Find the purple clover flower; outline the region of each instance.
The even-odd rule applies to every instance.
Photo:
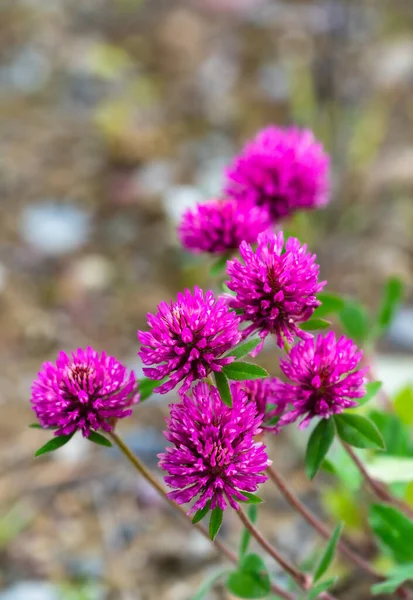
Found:
[[[244,240],[251,243],[255,243],[259,234],[270,227],[270,218],[267,210],[256,206],[241,205],[233,200],[227,199],[225,200],[212,200],[203,204],[199,204],[195,209],[188,209],[184,214],[179,229],[179,237],[184,247],[193,252],[223,253],[232,250],[237,250],[240,244]]]
[[[287,402],[291,404],[293,408],[282,416],[279,422],[279,426],[294,422],[299,418],[304,417],[300,424],[300,428],[306,428],[313,417],[328,418],[332,415],[342,413],[344,409],[357,406],[355,399],[363,397],[365,393],[364,385],[366,369],[357,369],[363,354],[351,339],[342,336],[336,340],[334,332],[330,332],[325,336],[319,334],[316,339],[312,338],[298,343],[291,350],[287,359],[281,361],[280,365],[284,374],[290,379],[291,383],[284,383],[284,396]]]
[[[258,237],[258,245],[255,251],[244,241],[240,246],[240,254],[245,264],[236,259],[227,262],[227,272],[230,278],[226,286],[236,294],[227,299],[229,306],[241,313],[241,322],[250,322],[251,324],[243,330],[243,338],[247,337],[254,332],[258,332],[263,341],[270,334],[275,334],[278,346],[282,348],[286,342],[292,343],[295,335],[304,338],[312,336],[300,330],[297,325],[309,319],[314,311],[320,304],[315,295],[324,287],[325,282],[318,282],[319,268],[315,261],[315,255],[307,252],[307,247],[294,238],[288,238],[283,254],[284,242],[283,233],[273,234],[265,232]],[[255,349],[253,355],[257,355],[262,348],[263,342]]]
[[[188,289],[183,293],[179,293],[176,302],[160,302],[157,315],[148,314],[148,323],[151,328],[150,332],[138,331],[138,338],[142,345],[139,355],[145,365],[159,365],[155,367],[143,369],[145,375],[154,380],[160,380],[169,376],[167,381],[154,390],[162,394],[174,388],[182,380],[181,393],[187,392],[193,381],[207,377],[212,371],[219,372],[226,365],[234,361],[234,357],[222,356],[240,341],[241,335],[238,329],[239,319],[228,307],[224,298],[216,299],[212,291],[204,292],[196,286],[193,295]]]
[[[31,403],[41,425],[45,428],[57,428],[54,435],[68,435],[78,430],[82,431],[83,436],[88,437],[92,430],[102,429],[108,432],[113,429],[113,420],[129,416],[133,411],[128,407],[139,400],[139,395],[134,392],[136,382],[135,375],[114,358],[102,352],[101,355],[90,347],[85,350],[79,349],[72,353],[71,359],[65,352],[60,352],[55,364],[48,362],[44,363],[32,386]]]
[[[295,127],[283,129],[275,126],[269,126],[258,133],[255,138],[249,141],[227,169],[226,193],[237,200],[254,205],[267,207],[274,221],[287,216],[299,209],[309,209],[322,206],[328,202],[329,184],[329,157],[324,151],[321,143],[317,141],[310,130],[301,130]]]
[[[237,385],[231,384],[233,403],[232,410],[223,403],[216,388],[200,381],[193,389],[191,397],[183,395],[181,403],[170,405],[170,418],[167,422],[168,428],[164,435],[173,445],[160,455],[159,466],[170,474],[165,477],[166,484],[175,489],[167,495],[179,504],[187,503],[197,498],[190,511],[194,512],[202,508],[210,501],[210,509],[217,507],[225,509],[228,502],[232,508],[238,509],[238,501],[247,500],[242,492],[255,492],[260,484],[268,479],[263,473],[269,464],[265,446],[253,439],[261,432],[262,415],[257,415],[255,405],[249,401],[245,393]]]
[[[245,392],[249,401],[255,404],[258,414],[263,415],[263,420],[262,429],[273,430],[279,429],[274,426],[264,424],[276,417],[280,417],[283,413],[287,404],[284,394],[284,384],[277,378],[269,378],[250,380],[237,382],[237,386]]]

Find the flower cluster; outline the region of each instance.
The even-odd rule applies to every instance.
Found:
[[[223,356],[241,340],[241,334],[238,329],[239,319],[228,307],[224,298],[216,299],[211,290],[205,293],[196,286],[193,295],[189,290],[178,294],[176,302],[167,303],[163,301],[158,307],[158,314],[148,314],[148,323],[151,328],[150,332],[138,331],[138,338],[142,345],[139,355],[145,365],[158,365],[143,369],[145,375],[155,380],[169,379],[154,390],[165,394],[182,381],[181,392],[187,392],[193,381],[207,377],[212,371],[219,372],[224,366],[233,362],[234,357]]]
[[[287,359],[281,361],[280,365],[283,372],[292,383],[283,383],[282,394],[286,402],[291,404],[293,408],[282,416],[279,422],[279,426],[294,422],[303,416],[299,428],[305,428],[314,417],[328,418],[332,415],[342,413],[344,409],[350,408],[358,405],[355,400],[364,396],[365,370],[357,368],[362,358],[362,353],[351,339],[342,336],[336,340],[334,332],[329,332],[326,336],[318,335],[316,339],[312,338],[298,343],[291,350]]]
[[[315,261],[315,255],[308,253],[306,245],[301,245],[297,239],[289,238],[286,243],[284,252],[284,240],[283,233],[271,234],[264,232],[258,238],[258,246],[256,251],[244,241],[240,246],[240,253],[243,263],[236,259],[227,262],[227,272],[230,278],[227,282],[227,287],[235,293],[235,297],[228,297],[229,306],[241,313],[241,321],[250,323],[243,331],[244,338],[257,331],[263,341],[270,334],[275,334],[278,346],[283,347],[285,342],[292,343],[295,335],[303,338],[312,336],[299,329],[298,325],[309,319],[316,307],[320,304],[315,295],[324,287],[325,282],[318,282],[319,268]],[[262,349],[262,343],[256,348],[255,355]]]
[[[236,385],[231,386],[233,401],[232,409],[223,404],[217,389],[201,382],[194,387],[191,396],[184,396],[181,402],[170,406],[170,418],[165,436],[172,445],[160,457],[160,467],[169,473],[165,478],[166,483],[175,490],[167,495],[181,505],[197,499],[189,512],[193,512],[206,506],[209,501],[211,510],[217,507],[225,510],[228,502],[232,508],[238,509],[238,501],[247,500],[242,492],[253,492],[268,478],[263,473],[270,463],[267,456],[265,446],[253,439],[261,432],[262,415],[258,415],[254,404],[249,401],[244,391]]]
[[[131,414],[130,404],[138,401],[139,396],[134,392],[136,379],[134,373],[126,369],[119,361],[103,352],[100,356],[96,351],[89,347],[85,350],[79,349],[70,356],[60,351],[56,364],[45,362],[32,386],[31,402],[40,424],[45,428],[57,428],[54,435],[68,435],[78,430],[87,438],[93,430],[103,429],[108,432],[112,430],[114,420],[125,417]]]
[[[228,195],[241,203],[267,207],[274,222],[298,210],[319,207],[327,203],[329,188],[329,158],[310,130],[302,130],[295,128],[282,129],[273,125],[259,132],[255,138],[246,144],[240,155],[236,157],[227,170],[227,181],[225,191]]]
[[[183,246],[193,252],[222,253],[233,250],[237,250],[240,244],[244,240],[251,243],[255,243],[259,234],[270,227],[270,221],[268,211],[257,206],[239,205],[236,201],[229,199],[214,200],[198,205],[194,210],[188,209],[184,214],[179,229],[179,235]]]

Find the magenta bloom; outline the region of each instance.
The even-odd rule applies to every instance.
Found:
[[[301,130],[294,127],[285,129],[273,126],[269,126],[258,133],[255,138],[247,143],[239,156],[237,156],[227,170],[226,193],[237,200],[268,208],[272,217],[276,221],[291,214],[298,209],[310,209],[324,205],[328,202],[329,182],[329,158],[310,130]]]
[[[330,332],[325,336],[319,334],[316,339],[312,338],[299,343],[292,348],[287,359],[280,362],[281,368],[284,373],[293,383],[284,383],[284,392],[287,402],[292,405],[292,409],[281,417],[279,426],[295,421],[304,416],[299,428],[306,428],[313,417],[328,418],[332,415],[342,413],[344,409],[354,407],[358,403],[353,399],[362,398],[365,394],[365,369],[357,369],[362,357],[362,353],[351,339],[342,336],[336,341],[334,332]]]
[[[192,397],[183,396],[181,404],[171,404],[171,418],[167,421],[168,429],[164,435],[173,445],[160,455],[159,466],[170,474],[164,478],[166,482],[174,490],[167,495],[179,504],[187,503],[197,498],[190,511],[190,513],[202,508],[210,501],[210,509],[217,507],[225,509],[228,502],[233,508],[238,509],[238,501],[247,500],[242,492],[255,492],[267,478],[263,473],[270,463],[267,456],[265,446],[253,440],[261,431],[262,415],[257,415],[255,405],[249,402],[244,392],[237,385],[231,384],[233,400],[232,409],[223,404],[217,389],[201,381],[194,387]]]
[[[82,431],[83,436],[88,437],[92,430],[102,429],[109,432],[113,427],[113,420],[129,416],[131,412],[130,405],[138,401],[139,395],[134,392],[136,382],[135,375],[114,358],[106,355],[103,351],[101,355],[89,347],[85,350],[79,349],[70,356],[61,351],[55,363],[45,362],[32,386],[31,403],[41,425],[45,428],[57,428],[54,435],[68,435],[78,430]]]
[[[204,204],[200,204],[193,210],[189,209],[184,214],[179,229],[179,236],[184,247],[193,252],[223,253],[232,250],[237,250],[243,240],[255,244],[258,234],[270,227],[269,213],[266,209],[254,206],[242,205],[228,198],[227,200],[212,200]]]
[[[226,365],[234,361],[234,357],[223,357],[224,353],[233,348],[241,340],[241,334],[238,330],[239,320],[229,309],[223,298],[216,299],[212,291],[207,291],[205,295],[201,289],[195,286],[194,295],[189,290],[178,294],[176,302],[161,302],[156,315],[148,314],[148,323],[151,328],[150,332],[138,331],[138,338],[142,345],[139,355],[145,365],[159,365],[155,367],[143,369],[145,375],[154,380],[160,380],[169,376],[167,381],[154,390],[160,393],[165,393],[174,388],[182,380],[181,393],[187,392],[193,381],[204,378],[212,371],[219,372]]]
[[[258,414],[263,415],[263,420],[262,429],[275,429],[275,427],[265,423],[276,417],[281,416],[285,409],[287,404],[284,392],[284,384],[277,378],[264,378],[262,379],[250,380],[237,382],[237,386],[245,392],[249,401],[255,404]]]
[[[240,254],[245,264],[236,259],[227,262],[227,270],[230,280],[226,282],[229,289],[237,295],[228,299],[230,307],[241,312],[241,321],[252,323],[243,332],[244,338],[257,331],[263,341],[268,334],[275,334],[278,344],[282,349],[285,341],[292,343],[295,335],[303,338],[312,337],[298,328],[298,324],[309,319],[316,308],[320,304],[315,295],[324,287],[325,282],[318,283],[319,267],[315,262],[316,256],[307,252],[307,247],[294,238],[288,238],[283,254],[284,242],[283,233],[271,234],[264,232],[258,238],[258,246],[255,252],[245,241],[240,246]],[[262,343],[255,351],[255,355],[262,349]]]

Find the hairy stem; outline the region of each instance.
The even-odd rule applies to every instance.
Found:
[[[177,509],[182,516],[206,538],[211,542],[208,530],[200,523],[194,524],[193,525],[184,508],[168,498],[167,494],[163,487],[147,468],[133,453],[121,438],[113,431],[109,435],[115,444],[134,467],[156,490],[162,498],[166,500],[168,504]],[[216,538],[213,542],[216,548],[232,562],[237,564],[238,560],[237,555],[222,542]],[[275,584],[272,584],[272,591],[280,597],[286,600],[294,600],[295,597]]]
[[[310,590],[312,585],[312,576],[302,572],[280,554],[277,549],[273,547],[254,525],[245,513],[241,507],[236,512],[244,526],[251,534],[262,548],[288,573],[304,591]],[[323,592],[318,595],[325,600],[337,600],[327,592]]]
[[[368,473],[362,462],[353,450],[353,448],[344,442],[342,442],[343,446],[361,474],[365,482],[379,499],[392,505],[398,508],[411,519],[413,519],[413,509],[406,503],[393,496],[389,491],[385,485],[373,479]]]
[[[284,479],[271,465],[267,470],[269,477],[276,485],[291,507],[295,509],[321,536],[327,540],[331,537],[331,532],[330,528],[320,521],[316,515],[302,503]],[[378,581],[383,581],[387,579],[378,572],[361,556],[356,552],[350,548],[346,542],[340,539],[337,546],[342,555],[351,560],[356,565]],[[397,595],[401,598],[408,598],[409,594],[407,590],[402,587],[397,590]]]

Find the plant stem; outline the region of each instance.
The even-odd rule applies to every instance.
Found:
[[[318,519],[316,515],[302,503],[279,473],[274,468],[270,466],[267,470],[269,477],[276,485],[284,497],[293,508],[302,515],[305,520],[324,538],[328,540],[332,533],[328,526]],[[343,540],[338,541],[338,547],[341,552],[358,566],[378,580],[384,579],[373,569],[370,564],[350,548]]]
[[[115,444],[134,467],[156,490],[162,498],[166,500],[168,504],[175,508],[187,521],[191,522],[184,508],[168,498],[167,494],[163,487],[147,468],[132,452],[122,439],[113,431],[109,435]],[[237,564],[238,560],[237,555],[218,539],[217,538],[212,542],[218,550],[222,553],[232,562]],[[285,600],[294,600],[294,596],[272,582],[272,591]],[[211,541],[208,531],[201,523],[191,524],[192,526],[199,530],[204,537]]]
[[[377,497],[381,500],[390,504],[398,508],[410,518],[413,519],[413,509],[406,503],[393,496],[388,490],[385,485],[375,480],[370,476],[361,460],[359,458],[354,451],[353,448],[344,442],[342,442],[343,446],[363,477],[366,483]]]
[[[241,507],[236,512],[244,526],[251,534],[262,548],[288,573],[304,591],[310,591],[312,584],[312,576],[299,570],[279,553],[258,530],[245,513]],[[325,600],[336,600],[335,597],[326,592],[321,592],[319,596]]]

